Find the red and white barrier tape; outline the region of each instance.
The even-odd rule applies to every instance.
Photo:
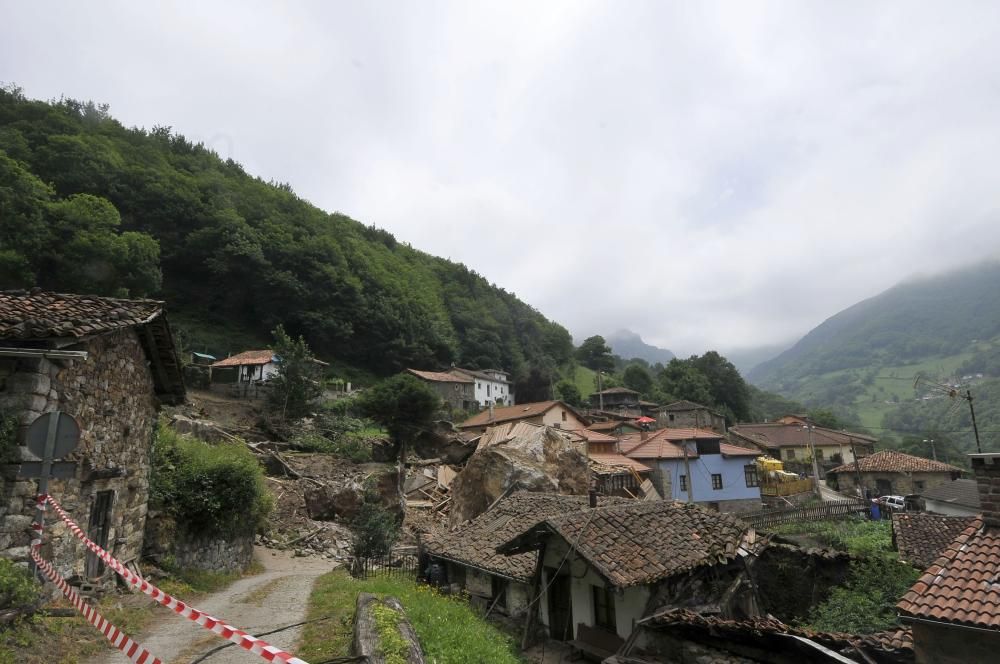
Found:
[[[80,528],[50,495],[39,496],[39,501],[47,501],[54,509],[76,537],[118,574],[132,587],[137,589],[167,608],[269,662],[275,662],[287,664],[309,664],[304,661],[243,631],[229,625],[176,599],[125,568],[119,561],[89,539]]]
[[[134,664],[163,664],[161,660],[154,656],[108,621],[93,607],[86,603],[49,562],[42,558],[39,552],[41,542],[42,525],[36,521],[31,525],[35,535],[31,543],[30,554],[39,570],[55,585],[92,626],[98,630],[117,648],[123,652]]]

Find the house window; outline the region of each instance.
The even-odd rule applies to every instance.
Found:
[[[721,490],[723,487],[722,474],[712,474],[712,486],[713,490]]]
[[[824,458],[824,453],[822,448],[817,448],[816,451],[816,456],[817,460],[823,460]]]
[[[681,491],[687,491],[687,479],[686,475],[679,475],[679,486]]]
[[[489,384],[487,384],[487,388],[486,389],[488,398],[491,394],[491,385]]]
[[[603,628],[614,633],[617,633],[614,597],[607,587],[602,587],[592,586],[593,601],[594,607],[594,620],[595,626]]]
[[[914,481],[914,487],[915,491],[920,491],[924,490],[925,486],[925,485],[924,481]]]
[[[673,422],[675,418],[675,415],[673,414],[669,414],[668,416],[668,420],[671,422]]]
[[[755,464],[751,464],[744,466],[745,478],[747,487],[755,487],[759,486],[757,468]]]
[[[567,419],[567,414],[565,411],[561,411],[561,417],[562,421],[566,421]]]
[[[795,450],[793,449],[789,449],[787,450],[786,451],[786,459],[791,460],[795,459],[796,455],[795,454]]]

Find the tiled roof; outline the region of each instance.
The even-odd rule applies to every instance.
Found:
[[[260,365],[267,364],[274,361],[275,355],[273,351],[269,350],[249,350],[229,357],[214,363],[211,366],[215,368],[252,365]]]
[[[787,635],[801,637],[848,656],[853,655],[860,649],[871,659],[866,661],[914,661],[912,629],[903,628],[863,635],[843,633],[818,632],[785,624],[774,618],[762,617],[739,620],[728,619],[716,616],[700,614],[686,609],[671,609],[654,614],[639,621],[639,625],[658,630],[678,629],[692,633],[697,632],[720,644],[727,642],[743,642],[770,652],[792,643],[784,637],[770,643],[765,643],[766,637]],[[882,657],[893,653],[899,659]]]
[[[980,497],[976,480],[972,479],[958,479],[934,487],[921,494],[925,500],[931,500],[958,505],[978,510],[981,508]]]
[[[38,291],[0,291],[0,339],[37,340],[64,337],[82,337],[149,323],[163,312],[163,302],[151,300],[134,300]]]
[[[632,394],[636,395],[641,394],[637,391],[624,387],[613,387],[597,392],[593,393],[589,396],[607,395],[618,394]]]
[[[491,375],[486,371],[497,371],[509,377],[509,374],[500,370],[477,370],[454,367],[450,371],[453,373],[458,373],[476,378],[493,382],[499,382],[509,384],[514,384],[505,378],[501,379]]]
[[[644,439],[642,433],[630,434],[622,437],[621,444],[622,452],[635,458],[684,458],[683,447],[673,444],[680,441],[701,439],[706,440],[720,440],[724,437],[717,432],[705,429],[683,428],[665,428],[656,431],[647,433]],[[689,458],[695,458],[699,455],[692,449],[689,453]]]
[[[906,472],[961,473],[961,469],[948,464],[907,454],[893,450],[883,450],[859,459],[857,465],[860,472]],[[849,463],[837,467],[828,472],[835,473],[855,472],[855,463]]]
[[[612,431],[623,425],[629,426],[635,428],[639,426],[632,423],[620,420],[615,420],[613,421],[595,422],[587,427],[588,430],[595,431]]]
[[[509,556],[496,553],[496,547],[538,522],[556,515],[588,509],[589,497],[519,491],[497,502],[493,508],[453,531],[443,534],[426,536],[425,543],[429,552],[433,555],[519,581],[529,582],[537,559],[537,553],[533,551]],[[625,502],[625,499],[600,497],[598,505],[606,505]]]
[[[596,508],[546,519],[499,547],[499,551],[514,552],[536,548],[539,542],[554,533],[575,546],[576,552],[614,586],[623,587],[652,583],[703,565],[711,565],[732,559],[742,546],[753,548],[764,541],[741,521],[729,515],[709,511],[695,504],[666,501],[649,501],[602,508]]]
[[[1000,529],[984,527],[982,518],[975,518],[972,522],[925,572],[896,605],[902,615],[960,625],[1000,630]]]
[[[800,424],[765,423],[763,424],[739,424],[729,428],[729,433],[764,447],[796,447],[809,445],[808,431]],[[875,442],[875,438],[867,435],[813,426],[813,445],[822,446],[842,445],[849,450],[852,439],[856,446],[866,447]]]
[[[664,412],[675,412],[697,410],[708,410],[714,412],[716,412],[707,406],[687,400],[679,400],[661,407],[660,410]]]
[[[458,375],[442,372],[424,371],[413,369],[406,369],[411,374],[426,381],[435,382],[462,383],[470,384],[474,382],[473,378],[463,375]]]
[[[944,552],[954,539],[970,525],[976,517],[946,516],[928,513],[896,513],[892,519],[894,539],[900,559],[922,569],[927,568]]]
[[[583,439],[591,443],[617,443],[617,438],[613,436],[597,431],[590,429],[576,429],[568,432]]]
[[[720,451],[723,456],[739,456],[756,457],[761,456],[765,453],[759,450],[754,450],[726,443],[720,443]]]
[[[586,420],[574,409],[561,401],[552,400],[541,402],[529,403],[503,407],[494,407],[492,422],[489,409],[485,409],[457,426],[461,428],[486,426],[492,423],[500,423],[513,420],[526,419],[536,417],[545,413],[553,407],[559,406],[572,413],[586,425]]]

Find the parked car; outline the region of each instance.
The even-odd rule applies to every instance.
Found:
[[[895,495],[886,495],[878,498],[878,501],[881,506],[889,508],[896,511],[905,511],[905,499],[903,496]]]

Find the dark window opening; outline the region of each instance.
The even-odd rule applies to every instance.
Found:
[[[715,490],[722,490],[723,486],[722,474],[712,474],[711,478],[712,480],[712,488]]]
[[[614,598],[610,590],[605,587],[592,586],[594,609],[594,618],[595,626],[605,629],[613,633],[617,633]]]
[[[824,453],[822,448],[817,448],[816,451],[816,456],[817,460],[823,460],[824,458]]]
[[[681,491],[687,491],[687,479],[686,475],[679,475],[679,486]]]
[[[796,458],[795,451],[794,449],[788,449],[786,452],[786,459],[787,459],[791,460]]]
[[[668,421],[673,422],[675,418],[675,415],[673,414],[669,414],[668,417]]]
[[[757,468],[755,464],[749,464],[744,467],[746,483],[746,487],[755,487],[759,486]]]

